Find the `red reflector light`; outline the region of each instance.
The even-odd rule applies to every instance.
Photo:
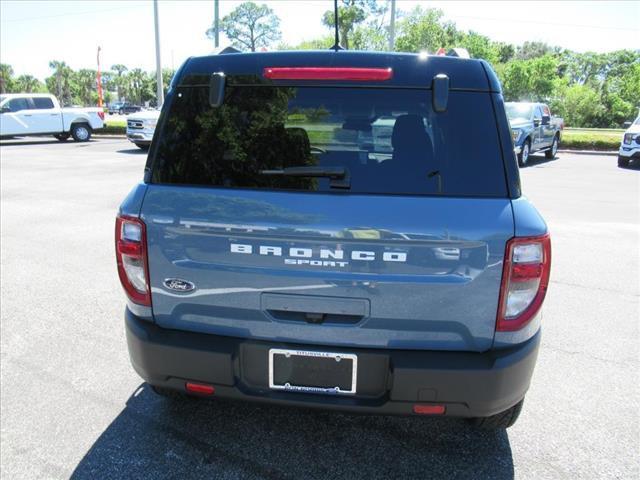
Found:
[[[390,68],[363,68],[341,67],[266,67],[263,71],[264,78],[275,80],[336,80],[359,81],[383,81],[390,80],[393,76],[393,70]]]
[[[444,405],[413,405],[413,412],[417,414],[437,415],[444,414],[446,409]]]
[[[104,120],[104,111],[99,111],[98,114],[99,118],[102,120]]]
[[[538,278],[542,275],[543,269],[542,264],[514,264],[512,268],[511,277],[511,281],[527,281],[533,279]]]
[[[210,395],[214,394],[215,390],[213,386],[209,385],[190,382],[186,382],[185,387],[186,390],[193,393],[197,393],[201,394]]]

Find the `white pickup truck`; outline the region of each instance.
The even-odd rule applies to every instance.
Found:
[[[60,141],[65,141],[71,136],[76,142],[84,142],[89,140],[94,130],[104,127],[104,111],[100,108],[61,108],[56,96],[45,94],[24,93],[26,94],[0,94],[0,137],[7,137],[51,134]]]

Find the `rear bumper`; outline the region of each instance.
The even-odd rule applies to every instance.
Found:
[[[507,350],[496,350],[482,353],[368,349],[343,349],[266,342],[165,329],[135,316],[127,309],[125,315],[127,342],[133,367],[144,380],[153,385],[183,390],[187,380],[215,385],[215,397],[275,403],[286,405],[382,414],[412,414],[414,404],[446,404],[446,415],[462,417],[490,416],[505,410],[519,402],[527,391],[534,368],[540,341],[540,332],[527,342]],[[319,351],[335,351],[358,354],[358,371],[357,394],[353,396],[340,396],[276,391],[268,389],[268,350],[275,347]]]

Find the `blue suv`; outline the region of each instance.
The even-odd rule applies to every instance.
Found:
[[[339,51],[226,54],[188,59],[174,77],[151,146],[142,182],[123,201],[116,222],[116,253],[119,276],[128,298],[125,319],[128,345],[133,368],[158,394],[227,398],[372,413],[464,417],[482,428],[506,428],[517,420],[533,372],[540,341],[541,308],[549,283],[551,252],[547,225],[522,193],[510,129],[498,80],[487,62],[449,57]]]

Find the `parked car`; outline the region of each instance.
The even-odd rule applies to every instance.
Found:
[[[505,106],[511,127],[512,138],[519,165],[524,167],[528,162],[530,154],[543,151],[547,159],[555,158],[561,137],[561,130],[563,126],[563,121],[552,117],[548,105],[540,103],[507,102]]]
[[[115,114],[117,113],[121,115],[138,112],[141,111],[142,107],[128,102],[116,102],[109,105],[109,114]]]
[[[65,141],[71,136],[76,142],[89,141],[94,130],[104,127],[104,112],[99,108],[61,108],[56,96],[45,94],[25,93],[23,94],[4,94],[0,96],[0,136],[5,137],[39,135],[46,135],[51,134],[60,141]]]
[[[640,159],[640,114],[625,132],[623,136],[619,150],[618,159],[618,166],[623,167],[627,167],[632,161]]]
[[[147,110],[149,111],[140,112],[131,115],[127,120],[127,131],[126,129],[127,138],[137,146],[142,149],[148,149],[152,141],[156,125],[160,115],[160,110]]]
[[[546,222],[522,194],[500,84],[489,64],[481,60],[405,54],[330,51],[222,54],[188,59],[173,79],[141,181],[121,204],[115,226],[118,275],[128,298],[124,317],[132,367],[161,395],[216,397],[371,413],[465,417],[481,428],[506,428],[516,421],[532,376],[540,341],[541,308],[549,283],[551,252]],[[373,132],[379,138],[361,149],[359,132]]]

